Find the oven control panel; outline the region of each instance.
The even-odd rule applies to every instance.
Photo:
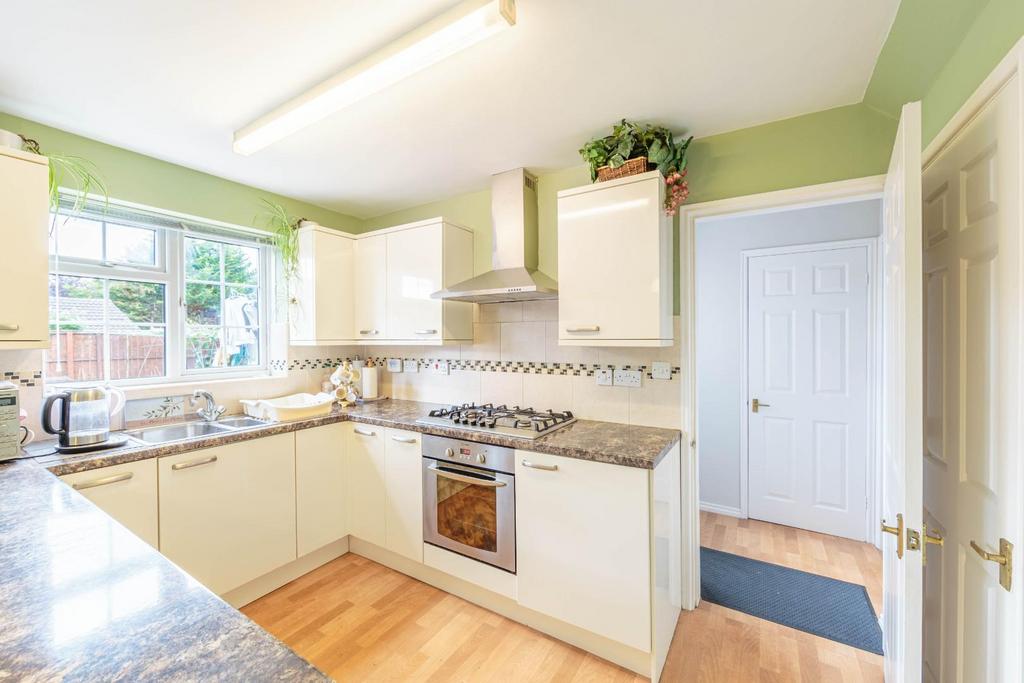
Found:
[[[514,449],[494,445],[430,435],[424,435],[421,439],[423,456],[442,461],[451,461],[495,471],[514,473]]]

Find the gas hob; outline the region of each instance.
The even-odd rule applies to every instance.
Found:
[[[481,405],[467,404],[429,411],[429,416],[418,419],[416,423],[446,427],[455,427],[471,431],[494,433],[526,439],[534,439],[544,436],[570,424],[576,420],[571,412],[541,411],[517,406],[495,405],[489,403]]]

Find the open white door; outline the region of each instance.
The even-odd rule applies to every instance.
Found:
[[[921,681],[922,568],[919,553],[919,532],[922,520],[922,410],[923,394],[922,343],[921,107],[917,101],[903,107],[884,188],[882,250],[884,280],[883,321],[882,474],[883,480],[882,495],[883,529],[893,535],[883,535],[883,600],[882,621],[885,657],[885,679],[891,683],[916,683]]]

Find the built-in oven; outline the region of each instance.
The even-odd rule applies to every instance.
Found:
[[[424,541],[512,573],[516,572],[514,449],[424,434],[422,441],[424,528]]]

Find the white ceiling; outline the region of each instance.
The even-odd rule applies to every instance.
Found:
[[[577,164],[579,145],[623,116],[658,123],[702,136],[860,101],[900,0],[517,0],[519,25],[248,158],[232,153],[232,131],[451,6],[453,0],[178,0],[169,3],[128,0],[22,0],[4,3],[5,35],[0,50],[0,110],[125,148],[364,218],[488,186],[490,174],[523,165],[540,172]]]

